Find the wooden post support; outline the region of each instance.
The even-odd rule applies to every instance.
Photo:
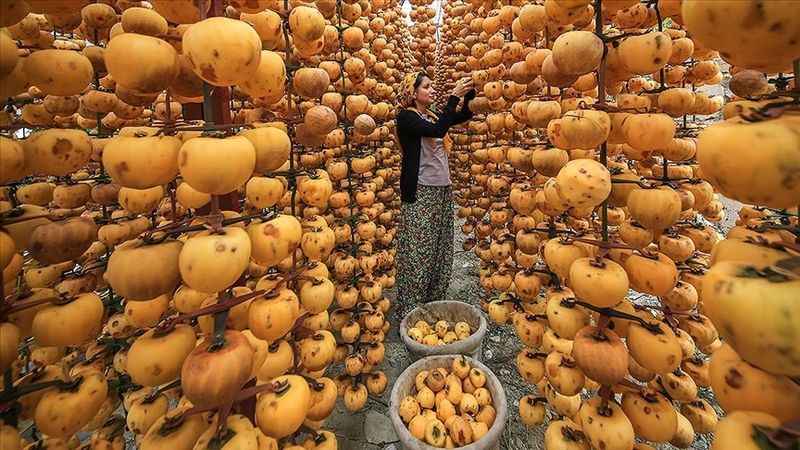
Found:
[[[212,86],[204,82],[203,91],[202,118],[208,123],[219,124],[230,124],[232,121],[230,107],[231,93],[229,87],[224,87]],[[235,191],[219,197],[219,207],[223,210],[240,211],[240,195]],[[225,8],[223,0],[211,0],[211,6],[206,16],[205,11],[201,4],[200,9],[201,20],[210,17],[224,17],[224,10]],[[198,209],[198,214],[207,214],[209,210],[208,206]]]

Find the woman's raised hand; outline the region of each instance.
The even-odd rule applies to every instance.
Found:
[[[452,94],[457,97],[462,97],[473,88],[473,82],[470,77],[466,77],[458,80],[455,85]]]

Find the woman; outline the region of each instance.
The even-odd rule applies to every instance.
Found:
[[[396,116],[396,131],[402,154],[400,185],[402,203],[398,250],[398,298],[402,313],[407,313],[418,304],[445,299],[451,275],[453,252],[453,215],[448,158],[444,148],[444,139],[450,127],[469,120],[472,116],[468,103],[476,96],[470,79],[458,80],[441,114],[432,113],[429,108],[433,101],[430,77],[422,72],[407,75],[401,86],[399,100],[402,109]],[[463,106],[457,110],[458,104],[463,99]]]

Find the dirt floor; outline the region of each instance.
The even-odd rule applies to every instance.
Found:
[[[498,377],[506,389],[509,407],[508,421],[502,438],[500,450],[544,450],[543,438],[546,425],[532,428],[525,427],[519,420],[517,411],[520,398],[528,394],[539,395],[535,386],[528,385],[516,371],[515,359],[522,346],[512,327],[495,325],[490,322],[489,330],[483,343],[483,361]],[[334,430],[339,439],[339,448],[345,450],[399,450],[398,440],[387,413],[391,384],[379,399],[370,399],[367,408],[356,414],[349,414],[339,402],[336,410],[327,421],[326,428]],[[455,253],[452,279],[447,299],[461,301],[476,305],[484,295],[478,281],[479,260],[474,253],[461,251],[461,245],[466,236],[460,231],[461,221],[457,220],[455,234]],[[398,334],[397,328],[401,319],[392,312],[389,317],[393,327],[387,338],[384,368],[391,383],[412,361]],[[723,233],[734,225],[740,204],[724,199],[727,218],[715,226]],[[698,435],[691,449],[708,449],[713,435]],[[701,396],[716,406],[712,393],[707,389],[701,389]],[[656,300],[641,296],[635,301],[646,303]],[[676,448],[668,444],[656,447],[662,450]],[[394,301],[394,291],[386,294]]]

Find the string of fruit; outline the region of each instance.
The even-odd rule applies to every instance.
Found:
[[[388,129],[377,130],[373,118],[364,111],[354,111],[349,95],[343,101],[344,137],[347,171],[346,183],[349,202],[349,222],[345,224],[351,235],[356,231],[361,243],[353,239],[346,244],[348,255],[342,254],[337,268],[349,262],[350,267],[337,273],[336,299],[338,308],[333,312],[332,325],[341,335],[336,359],[344,362],[345,373],[336,379],[346,407],[349,411],[354,412],[364,408],[369,394],[380,395],[386,388],[388,381],[384,372],[374,369],[383,362],[385,354],[384,339],[390,325],[385,316],[392,304],[382,294],[383,287],[391,287],[394,283],[393,275],[380,272],[392,265],[394,254],[385,250],[373,257],[372,242],[387,248],[393,239],[394,231],[387,231],[385,226],[393,226],[394,212],[375,210],[358,220],[354,212],[354,207],[372,208],[376,200],[374,190],[364,186],[369,180],[379,151],[375,148],[375,142],[388,134]],[[366,75],[358,65],[359,59],[345,57],[345,47],[354,50],[360,46],[346,40],[340,44],[338,61],[341,71],[355,78]],[[391,159],[390,163],[397,163],[385,146],[381,151],[381,159]],[[378,17],[371,25],[374,31],[381,31],[384,25]],[[374,221],[379,214],[382,225],[380,236]],[[339,2],[338,26],[341,31],[342,6]],[[383,200],[393,197],[393,193],[390,188],[385,193]],[[359,191],[354,194],[354,185],[358,181]],[[351,150],[351,139],[357,145]],[[352,176],[353,172],[359,175],[357,179]],[[371,147],[364,145],[369,139]],[[352,109],[348,113],[348,103]]]
[[[4,61],[3,96],[9,98],[3,117],[2,157],[4,192],[2,224],[3,258],[2,357],[4,442],[19,442],[18,419],[33,418],[37,449],[75,443],[78,430],[93,432],[88,447],[123,448],[123,430],[134,432],[140,448],[228,448],[257,445],[261,448],[337,448],[334,434],[320,428],[336,403],[337,383],[323,375],[331,363],[349,352],[330,331],[337,321],[326,311],[333,302],[353,301],[357,305],[339,313],[359,315],[367,330],[353,338],[365,340],[369,391],[382,392],[387,380],[369,369],[379,362],[386,323],[376,309],[390,307],[380,288],[392,286],[395,192],[398,158],[386,127],[374,124],[391,116],[389,103],[372,103],[366,94],[384,100],[391,98],[397,71],[398,6],[381,2],[296,4],[274,2],[206,1],[100,2],[65,0],[5,2],[9,34],[0,33],[1,44],[23,50],[22,57]],[[373,144],[373,154],[351,152],[350,139]],[[181,117],[202,101],[203,120],[187,121]],[[369,9],[386,8],[388,24]],[[350,222],[357,210],[364,218]],[[342,42],[352,53],[346,60]],[[340,129],[339,115],[349,124]],[[122,399],[124,416],[116,410]]]
[[[731,4],[697,1],[547,1],[522,6],[456,2],[445,7],[445,80],[471,75],[481,93],[470,106],[480,113],[455,140],[454,173],[460,188],[455,192],[465,233],[475,235],[463,244],[481,259],[481,283],[488,294],[501,293],[485,304],[489,314],[499,325],[511,322],[525,347],[516,360],[520,375],[545,397],[525,396],[519,405],[522,422],[534,426],[546,420],[545,403],[558,418],[548,423],[544,448],[650,448],[633,439],[689,447],[698,433],[716,432],[715,448],[734,448],[744,438],[778,443],[792,440],[789,422],[798,416],[797,387],[784,372],[774,376],[760,369],[786,371],[788,336],[796,336],[797,323],[786,318],[747,326],[745,296],[774,298],[776,310],[785,305],[786,291],[796,289],[797,213],[779,209],[794,207],[798,198],[791,185],[778,185],[788,174],[780,161],[795,160],[794,144],[751,160],[768,178],[753,188],[736,176],[756,145],[752,137],[761,125],[790,130],[798,95],[786,90],[788,78],[780,74],[774,81],[785,85],[776,91],[758,71],[789,72],[798,47],[782,43],[783,34],[747,28],[769,41],[739,46],[741,39],[714,30],[740,30],[751,2]],[[722,81],[717,57],[734,64],[731,90],[746,97],[764,96],[765,101],[737,100],[727,104],[696,89]],[[710,222],[720,222],[725,215],[718,194],[774,209],[746,208],[724,241]],[[764,13],[764,25],[772,19],[781,25],[796,7],[785,2]],[[710,387],[729,417],[720,422],[708,399],[698,396],[698,387]],[[708,123],[693,120],[722,110],[724,117],[745,116],[701,131]],[[757,378],[777,388],[757,397],[744,387]],[[738,268],[716,269],[717,255],[725,249],[726,258],[741,260]],[[722,154],[737,137],[743,145],[729,166]],[[731,431],[757,420],[763,435]],[[742,362],[730,346],[748,349],[753,366]],[[746,288],[744,275],[760,279],[765,291]],[[773,48],[779,59],[767,62],[758,49]],[[784,112],[782,117],[757,126],[746,123]],[[760,267],[752,262],[763,251],[773,255]],[[699,17],[718,17],[725,25],[707,25]],[[771,341],[779,322],[789,334]],[[735,337],[739,329],[747,329],[747,345]],[[643,294],[652,299],[643,305],[631,300]],[[721,285],[739,288],[728,296]],[[737,134],[725,134],[738,124]]]
[[[413,22],[413,26],[409,30],[412,37],[410,44],[410,48],[414,58],[413,62],[415,66],[424,71],[433,77],[439,66],[435,64],[435,54],[430,53],[437,47],[436,34],[438,25],[433,21],[438,12],[432,6],[433,0],[417,0],[409,2],[412,6],[409,17]],[[442,95],[442,92],[437,90],[436,95]]]

